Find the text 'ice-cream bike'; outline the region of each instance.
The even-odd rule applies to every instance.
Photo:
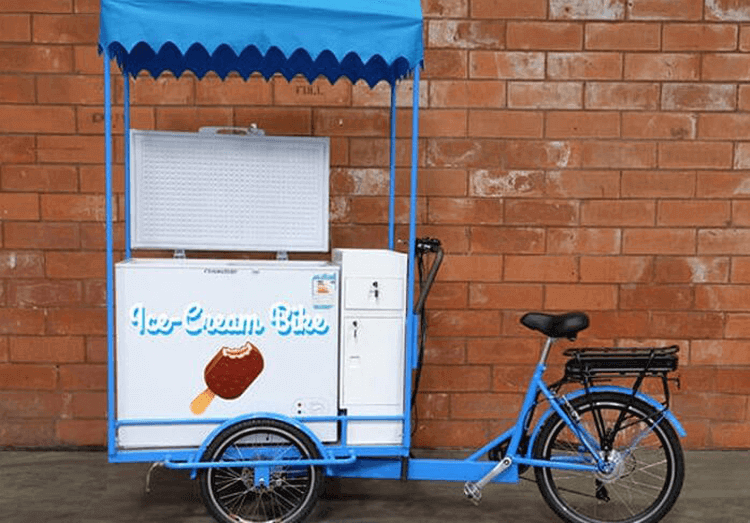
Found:
[[[422,360],[424,303],[443,257],[439,241],[416,237],[418,141],[423,22],[418,0],[355,1],[351,0],[152,0],[102,0],[100,46],[105,58],[105,83],[109,458],[112,463],[149,462],[188,471],[197,478],[208,511],[218,522],[305,521],[316,505],[325,476],[462,482],[464,495],[478,504],[488,483],[514,483],[531,467],[543,497],[559,518],[572,523],[651,523],[659,520],[673,507],[683,485],[684,463],[679,438],[686,433],[669,409],[669,376],[677,367],[677,347],[567,349],[564,377],[549,385],[542,379],[556,339],[573,339],[590,324],[585,313],[525,313],[520,323],[546,337],[514,425],[462,460],[413,458],[411,453],[412,407]],[[376,107],[384,84],[390,86],[391,117],[388,249],[332,249],[330,261],[289,260],[287,252],[329,252],[329,149],[335,145],[328,138],[267,136],[256,128],[204,129],[197,133],[130,130],[130,85],[143,70],[153,75],[190,72],[219,91],[230,72],[267,93],[288,81],[362,81],[371,87]],[[397,83],[408,76],[412,90],[411,163],[407,253],[395,250]],[[112,122],[110,61],[115,59],[123,74],[125,193],[124,260],[114,265],[112,210]],[[204,258],[210,251],[279,252],[277,259]],[[280,114],[250,107],[247,118],[269,127]],[[175,251],[174,258],[133,258],[131,248]],[[660,381],[664,396],[659,401],[641,391],[645,379]],[[303,89],[300,105],[325,106],[338,100],[315,100],[316,91]],[[335,142],[352,156],[363,150],[357,137]],[[351,177],[359,181],[379,170],[361,169]],[[630,378],[629,387],[611,382]]]

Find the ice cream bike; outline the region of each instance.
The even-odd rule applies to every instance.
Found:
[[[416,236],[419,99],[423,24],[419,0],[101,0],[100,46],[104,54],[108,356],[108,449],[110,463],[146,462],[188,471],[198,479],[207,509],[218,521],[304,521],[313,511],[325,476],[462,481],[466,495],[477,503],[489,482],[518,482],[519,471],[535,466],[546,501],[567,521],[656,521],[673,505],[682,482],[682,456],[675,434],[684,431],[668,409],[667,373],[677,368],[673,349],[631,350],[629,354],[585,351],[572,353],[566,378],[548,388],[541,379],[549,349],[557,338],[572,338],[589,324],[585,314],[526,315],[522,323],[548,337],[516,425],[463,460],[415,459],[410,454],[414,371],[420,367],[419,316],[443,255],[438,242]],[[131,130],[130,125],[130,80],[143,71],[151,74],[192,72],[200,81],[209,71],[224,80],[232,71],[247,79],[252,75],[314,78],[389,85],[391,103],[388,249],[332,249],[329,261],[289,260],[289,253],[329,252],[329,140],[324,137],[267,136],[259,129],[201,129],[198,133]],[[551,475],[556,470],[585,474],[597,503],[614,499],[615,484],[644,472],[664,478],[654,495],[629,517],[590,514],[565,498],[564,478]],[[396,85],[407,77],[413,82],[408,241],[405,254],[395,249]],[[114,265],[111,59],[123,74],[125,193],[124,259]],[[595,377],[612,372],[637,376],[633,389],[595,385]],[[647,376],[662,377],[667,401],[663,404],[639,391],[641,381]],[[666,456],[639,468],[635,448],[655,441]],[[204,258],[206,252],[277,252],[276,259]],[[174,251],[174,257],[133,257],[130,249]],[[540,399],[550,403],[536,427],[529,426]],[[583,383],[586,390],[559,395],[563,382]],[[428,274],[416,274],[425,256],[434,261]],[[623,448],[616,433],[636,439]],[[596,428],[582,422],[593,411]],[[617,413],[611,420],[603,413],[605,408]]]

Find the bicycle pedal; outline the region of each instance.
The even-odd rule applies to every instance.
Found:
[[[480,504],[482,497],[482,492],[476,483],[467,481],[464,485],[464,494],[476,507]]]

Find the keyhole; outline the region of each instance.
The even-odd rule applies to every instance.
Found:
[[[353,332],[353,336],[356,340],[357,337],[358,329],[358,323],[357,321],[353,321],[353,326],[354,330]]]
[[[376,281],[372,283],[373,290],[375,299],[378,299],[379,295],[378,282]]]

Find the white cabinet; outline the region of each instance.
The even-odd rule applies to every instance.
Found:
[[[333,262],[342,266],[340,406],[352,416],[402,415],[404,407],[404,361],[407,257],[403,254],[387,250],[335,249]],[[346,443],[354,445],[400,445],[403,439],[403,423],[390,421],[374,422],[349,422]]]
[[[401,406],[402,402],[403,374],[403,366],[399,360],[403,353],[404,322],[402,318],[374,318],[351,314],[344,316],[344,351],[343,404],[354,405]]]

